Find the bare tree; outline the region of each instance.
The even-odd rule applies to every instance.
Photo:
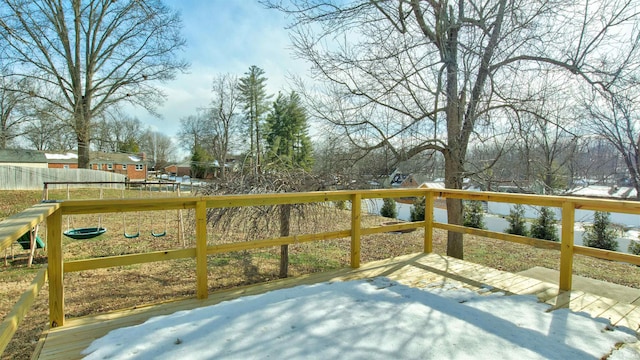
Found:
[[[136,153],[140,151],[140,147],[141,137],[144,131],[142,122],[138,119],[130,116],[116,108],[112,108],[100,115],[95,117],[95,124],[91,140],[96,150],[108,152],[123,152]]]
[[[68,119],[77,137],[78,165],[82,168],[88,167],[93,118],[115,104],[127,102],[141,106],[153,112],[165,97],[157,86],[158,82],[172,79],[176,71],[184,70],[188,65],[176,56],[185,43],[180,34],[181,21],[178,13],[165,6],[161,0],[104,1],[94,0],[80,1],[32,0],[0,0],[0,41],[6,44],[5,53],[8,65],[15,69],[15,74],[29,79],[40,88],[16,88],[12,90],[40,99],[68,114]],[[47,96],[51,90],[57,92],[61,96],[51,97]]]
[[[0,79],[0,149],[5,149],[12,140],[22,135],[22,125],[31,119],[35,112],[29,110],[33,108],[33,102],[29,103],[30,98],[28,94],[21,93],[11,90],[25,85],[25,80],[20,84],[16,84],[16,79],[3,76]]]
[[[185,150],[192,151],[196,148],[203,145],[205,139],[208,135],[208,131],[206,115],[203,111],[200,111],[195,114],[189,115],[180,119],[180,128],[178,132],[178,137],[182,145]]]
[[[27,123],[22,137],[29,146],[37,150],[54,151],[71,151],[76,145],[76,140],[72,132],[68,123],[64,121],[54,112],[50,112],[45,109],[39,109],[32,120]]]
[[[442,152],[445,162],[445,183],[448,188],[461,188],[466,175],[465,162],[470,141],[484,134],[478,128],[500,118],[491,114],[511,108],[517,109],[526,99],[521,98],[526,84],[537,72],[555,69],[558,76],[581,81],[605,89],[629,68],[637,57],[636,0],[579,2],[561,0],[531,1],[492,0],[488,1],[381,1],[359,0],[339,2],[315,0],[269,1],[268,5],[293,15],[292,36],[296,54],[313,64],[316,78],[331,82],[332,94],[329,105],[317,104],[308,108],[317,110],[314,115],[344,126],[350,132],[350,138],[364,148],[372,149],[388,146],[401,134],[412,133],[413,140],[395,148],[398,159],[408,159],[429,149]],[[398,120],[393,128],[384,129],[373,116],[371,108],[383,107],[394,111]],[[463,257],[462,234],[449,232],[447,255]],[[459,200],[447,199],[448,220],[455,224],[462,224],[462,205]],[[324,98],[316,94],[311,100]]]
[[[240,106],[239,99],[239,82],[236,76],[229,74],[222,74],[213,79],[212,90],[213,97],[211,102],[209,127],[211,132],[211,151],[213,158],[217,160],[221,170],[221,176],[224,180],[226,176],[226,161],[229,153],[232,148],[232,140],[239,129],[241,119],[238,112]]]
[[[171,161],[175,161],[175,146],[170,137],[160,132],[154,131],[147,129],[140,137],[140,150],[145,153],[148,157],[154,161],[154,169],[157,171],[167,166]]]
[[[640,200],[640,125],[637,120],[640,113],[638,102],[637,88],[635,87],[615,92],[598,92],[586,101],[584,106],[589,119],[588,123],[593,133],[610,143],[617,151],[623,159],[628,175],[628,180],[636,191],[636,197]]]
[[[622,163],[621,158],[616,148],[608,141],[596,134],[585,133],[581,138],[578,144],[578,150],[570,166],[574,181],[574,186],[585,186],[592,183],[597,183],[603,185],[611,184],[619,168]]]

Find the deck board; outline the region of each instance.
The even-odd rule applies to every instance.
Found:
[[[436,286],[444,286],[452,283],[474,290],[487,289],[513,294],[534,295],[541,301],[551,305],[551,309],[568,308],[572,311],[584,311],[595,317],[610,318],[612,323],[638,330],[640,322],[640,307],[580,291],[560,292],[554,284],[436,254],[413,254],[364,264],[359,269],[345,269],[279,280],[267,283],[211,293],[207,300],[189,299],[123,310],[99,315],[68,319],[64,327],[51,329],[44,334],[34,358],[48,360],[64,360],[81,358],[81,351],[90,345],[92,341],[106,335],[110,330],[142,323],[152,317],[214,304],[244,296],[260,294],[269,291],[303,285],[331,281],[344,281],[385,276],[402,284],[415,287]]]

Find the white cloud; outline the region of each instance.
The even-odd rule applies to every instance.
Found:
[[[159,109],[162,119],[155,118],[142,109],[129,109],[130,113],[149,125],[157,127],[161,132],[174,137],[179,129],[179,118],[195,113],[197,108],[207,106],[210,100],[211,82],[216,74],[231,73],[241,77],[252,64],[264,69],[267,79],[268,92],[273,94],[288,89],[287,78],[290,74],[304,75],[308,67],[303,61],[292,59],[289,38],[285,27],[287,23],[282,14],[275,11],[266,9],[255,1],[191,1],[171,0],[166,3],[181,12],[184,25],[183,34],[187,40],[187,47],[184,57],[192,64],[188,74],[178,74],[175,80],[162,85],[163,91],[168,95],[165,104]]]

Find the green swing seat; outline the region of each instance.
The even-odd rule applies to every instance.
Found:
[[[130,234],[129,234],[125,232],[123,234],[125,238],[129,239],[138,238],[140,236],[140,232],[138,230],[138,232]]]
[[[89,239],[96,237],[105,233],[108,229],[101,227],[90,227],[88,228],[77,228],[68,230],[63,233],[67,237],[78,240]]]
[[[30,231],[28,231],[18,239],[17,238],[17,242],[21,245],[24,250],[30,250],[31,246],[31,236]],[[35,240],[36,248],[41,248],[39,249],[45,248],[45,244],[43,240],[38,236],[36,236]]]

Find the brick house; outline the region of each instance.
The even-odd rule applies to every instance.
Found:
[[[99,170],[121,174],[125,175],[131,181],[143,181],[147,179],[148,173],[148,165],[146,159],[146,155],[143,153],[137,155],[114,153],[91,152],[90,157],[90,169]]]
[[[48,168],[73,169],[78,169],[78,163],[77,165],[78,158],[77,154],[73,153],[60,154],[58,153],[44,153],[48,163]]]
[[[90,169],[116,173],[125,175],[131,181],[143,181],[147,179],[148,171],[148,165],[144,153],[137,155],[114,153],[90,152]],[[58,153],[45,153],[48,163],[48,168],[54,168],[77,169],[77,164],[78,158],[76,153],[56,154]]]
[[[174,164],[165,167],[164,170],[167,174],[179,177],[182,177],[186,175],[191,176],[191,163],[189,162],[182,162],[184,163]]]

